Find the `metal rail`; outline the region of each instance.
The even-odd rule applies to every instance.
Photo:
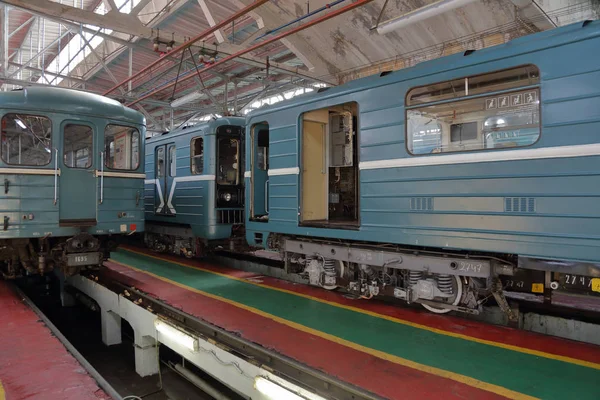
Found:
[[[373,1],[374,0],[360,0],[347,5],[320,17],[289,30],[264,41],[256,44],[238,52],[225,57],[207,66],[201,70],[202,73],[206,72],[216,67],[266,45],[277,41],[288,36],[299,32],[349,11],[364,5]],[[176,84],[170,83],[156,90],[150,92],[126,105],[130,107],[162,91],[172,87]],[[179,83],[183,82],[192,78],[196,75],[190,74],[178,80]]]
[[[206,339],[219,343],[219,346],[256,365],[260,365],[280,376],[310,390],[317,390],[318,394],[333,399],[374,400],[384,400],[381,397],[302,364],[290,358],[253,343],[191,315],[186,313],[144,293],[137,289],[119,281],[116,273],[106,270],[101,270],[91,276],[86,277],[114,292],[119,294],[133,301],[139,306],[155,314],[167,318]]]
[[[105,96],[111,93],[131,81],[151,70],[155,66],[174,54],[181,52],[190,47],[194,43],[224,27],[238,18],[246,14],[270,0],[257,0],[243,8],[229,17],[192,38],[188,41],[174,48],[163,56],[150,64],[131,76],[114,86],[104,93]]]

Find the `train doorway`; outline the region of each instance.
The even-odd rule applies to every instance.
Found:
[[[357,103],[352,102],[312,111],[302,114],[302,130],[301,207],[301,224],[306,226],[329,227],[353,229],[359,225],[358,188],[357,118],[358,112]]]
[[[61,226],[94,226],[97,222],[97,180],[93,178],[94,168],[93,145],[95,136],[93,127],[80,121],[74,122],[64,121],[61,127],[62,137],[62,150],[59,156],[60,172],[60,183],[68,182],[71,184],[59,184],[59,221]]]
[[[250,219],[254,221],[267,222],[269,214],[269,198],[268,194],[269,190],[269,181],[268,174],[269,164],[268,160],[269,154],[269,126],[267,122],[254,125],[251,132],[251,185],[251,212]]]
[[[175,144],[170,144],[160,145],[155,148],[155,197],[155,214],[170,215],[175,215],[176,211],[173,203],[174,199],[172,195],[174,182],[176,175],[176,149]]]

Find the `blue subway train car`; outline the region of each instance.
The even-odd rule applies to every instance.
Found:
[[[202,254],[206,246],[224,240],[229,240],[244,223],[243,156],[243,141],[244,119],[239,117],[224,117],[166,133],[148,140],[146,146],[146,160],[145,201],[146,229],[145,240],[148,247],[161,252],[167,251],[185,255],[189,257]]]
[[[476,313],[483,297],[492,296],[506,309],[503,289],[517,281],[518,289],[532,295],[575,286],[591,294],[600,292],[600,56],[600,22],[588,21],[516,39],[503,45],[448,56],[394,72],[385,72],[282,102],[248,114],[246,149],[247,240],[251,246],[279,249],[284,255],[288,271],[302,273],[312,284],[331,289],[341,285],[366,298],[383,294],[421,304],[434,312],[462,311]],[[515,275],[511,280],[500,280],[500,276]]]
[[[12,278],[28,274],[43,273],[56,269],[68,275],[88,267],[98,267],[108,255],[108,240],[110,236],[140,232],[144,229],[143,191],[144,177],[142,160],[144,147],[145,121],[141,114],[111,99],[84,92],[60,88],[29,87],[22,90],[0,93],[0,181],[3,185],[0,194],[0,215],[3,225],[0,231],[0,266],[4,277]]]

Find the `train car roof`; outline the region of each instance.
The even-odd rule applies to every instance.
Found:
[[[145,125],[145,117],[140,112],[124,106],[116,100],[93,93],[58,87],[43,87],[34,86],[9,92],[0,92],[0,109],[14,109],[66,113],[98,117],[121,121],[139,125]]]
[[[589,21],[588,20],[533,34],[514,39],[504,44],[473,51],[467,51],[423,62],[411,67],[361,78],[346,83],[342,85],[323,89],[305,94],[271,105],[267,105],[251,112],[247,116],[248,120],[282,110],[337,96],[381,86],[451,71],[465,67],[485,63],[547,48],[587,39],[600,35],[600,20]]]
[[[214,119],[204,122],[174,130],[157,136],[152,137],[147,139],[146,143],[149,144],[162,141],[163,140],[170,140],[176,137],[189,134],[195,134],[198,136],[203,136],[213,134],[219,126],[228,125],[236,125],[244,127],[245,125],[245,118],[243,117],[229,116],[231,117],[223,117]]]

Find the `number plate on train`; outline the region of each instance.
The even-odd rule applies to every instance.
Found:
[[[76,253],[67,255],[67,266],[76,266],[97,265],[100,263],[100,254],[102,253],[96,252],[92,252],[88,253]]]
[[[560,277],[560,282],[565,289],[593,292],[600,292],[600,278],[595,278],[586,276],[569,274],[562,274]]]

